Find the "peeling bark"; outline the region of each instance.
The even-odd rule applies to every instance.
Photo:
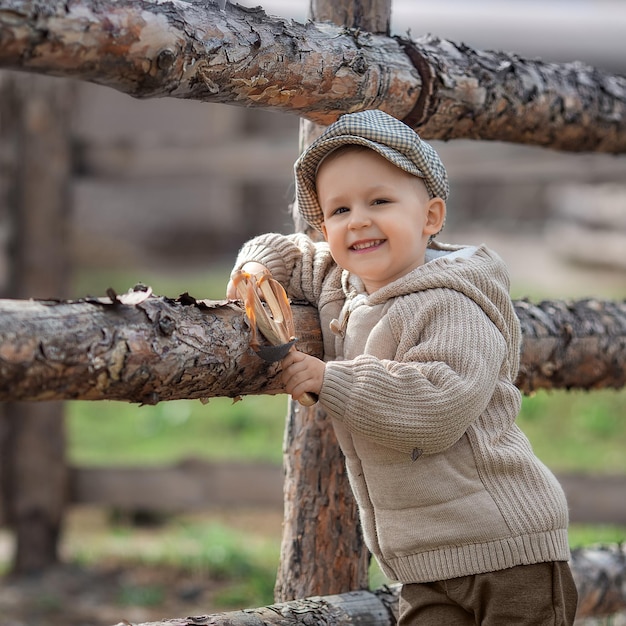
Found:
[[[329,121],[339,113],[356,108],[382,108],[400,114],[410,111],[419,83],[417,72],[394,39],[351,32],[328,25],[301,24],[267,16],[260,7],[250,9],[227,2],[224,11],[215,3],[164,2],[148,3],[135,0],[83,0],[61,1],[1,0],[0,5],[0,67],[68,76],[109,86],[134,96],[143,98],[167,96],[290,111]]]
[[[406,50],[420,70],[422,84],[421,101],[406,120],[425,137],[446,140],[461,138],[504,141],[538,145],[562,151],[590,151],[616,153],[625,152],[626,108],[626,77],[606,74],[580,62],[553,64],[521,58],[511,53],[477,50],[432,36],[426,36],[406,44]]]
[[[234,303],[197,301],[186,296],[177,301],[147,296],[137,304],[129,303],[125,296],[64,303],[37,301],[0,301],[0,399],[41,400],[64,399],[100,400],[105,399],[154,404],[160,401],[281,392],[277,364],[268,365],[249,349],[249,332],[242,309]],[[314,326],[296,316],[296,327],[300,337],[299,348],[319,355],[321,350],[320,330],[314,313],[307,316]],[[130,294],[139,299],[144,298],[140,290]]]
[[[406,121],[428,139],[470,138],[532,144],[570,151],[626,152],[626,77],[605,73],[581,63],[549,64],[502,52],[481,51],[432,36],[412,40],[368,33],[329,24],[303,24],[267,16],[260,8],[248,9],[228,2],[222,11],[216,3],[140,2],[136,0],[83,0],[57,1],[0,0],[0,67],[71,77],[106,85],[138,98],[174,97],[285,111],[328,125],[342,113],[376,107]]]
[[[393,612],[397,604],[397,588],[385,588],[375,592],[365,591],[354,591],[333,595],[311,597],[253,609],[208,615],[203,615],[139,624],[134,626],[268,626],[272,625],[289,626],[320,624],[328,626],[348,626],[352,624],[362,626],[393,626],[397,618]]]
[[[276,364],[267,365],[249,349],[250,336],[243,311],[236,302],[196,300],[185,294],[176,301],[137,290],[124,295],[71,302],[0,300],[0,400],[118,400],[151,404],[166,400],[276,393],[282,392]],[[597,300],[570,302],[544,302],[538,305],[523,301],[515,302],[523,333],[522,359],[517,385],[525,394],[540,389],[574,389],[622,388],[626,383],[626,302],[616,303]],[[315,308],[296,304],[293,308],[299,349],[318,356],[322,353],[321,332]]]

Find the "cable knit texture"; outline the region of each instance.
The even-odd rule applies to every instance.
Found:
[[[569,560],[567,507],[563,491],[553,475],[534,455],[527,439],[515,423],[522,397],[514,384],[519,364],[521,333],[510,296],[507,270],[499,257],[484,246],[472,247],[433,243],[424,265],[368,296],[358,279],[337,267],[326,244],[314,243],[304,235],[266,235],[256,238],[241,248],[236,267],[253,260],[265,265],[295,299],[306,300],[319,308],[327,365],[319,402],[332,418],[359,509],[366,542],[386,576],[404,583],[430,582],[539,562]]]

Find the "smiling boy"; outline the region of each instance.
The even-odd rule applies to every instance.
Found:
[[[520,327],[508,292],[509,278],[501,258],[483,246],[451,246],[432,241],[444,224],[448,191],[447,173],[436,152],[405,124],[378,110],[341,116],[301,155],[295,166],[298,211],[326,240],[316,244],[304,235],[261,235],[244,245],[234,267],[254,273],[266,267],[284,285],[292,298],[308,300],[318,308],[324,341],[325,361],[293,350],[282,362],[285,390],[296,398],[307,392],[318,394],[320,403],[332,419],[358,506],[366,543],[387,576],[402,583],[399,624],[572,625],[578,597],[568,564],[567,507],[563,491],[554,476],[537,458],[515,422],[521,399],[515,384],[520,355]]]

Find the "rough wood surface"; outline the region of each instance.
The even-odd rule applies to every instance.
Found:
[[[361,531],[357,504],[350,486],[345,464],[330,418],[319,404],[306,409],[290,402],[285,428],[283,461],[284,473],[284,520],[280,559],[275,586],[274,601],[283,602],[298,598],[341,593],[357,589],[367,589],[370,556]],[[342,28],[388,32],[391,10],[391,0],[368,0],[362,3],[358,0],[310,0],[308,19],[335,24]],[[300,146],[303,150],[323,131],[323,127],[303,118],[300,122]],[[320,235],[307,224],[292,205],[293,224],[297,231],[306,233],[315,240]]]
[[[407,50],[421,69],[422,89],[420,96],[423,104],[408,118],[424,137],[442,139],[465,138],[494,140],[541,145],[564,151],[624,152],[623,133],[626,122],[626,77],[608,75],[582,63],[552,64],[521,58],[510,53],[477,50],[432,36],[427,36],[407,43]]]
[[[258,608],[232,612],[188,617],[141,624],[135,626],[268,626],[273,625],[288,626],[322,624],[329,626],[391,626],[397,622],[394,613],[396,607],[398,590],[394,588],[384,588],[376,592],[364,591],[353,591],[340,594],[305,598]],[[131,626],[127,621],[116,626]]]
[[[261,7],[247,8],[227,2],[223,11],[216,3],[168,2],[138,2],[134,0],[78,0],[62,1],[2,0],[0,4],[0,67],[68,76],[109,86],[136,97],[174,97],[290,111],[328,121],[340,111],[378,107],[403,115],[411,110],[419,85],[419,75],[394,38],[361,35],[328,25],[301,24],[267,16]]]
[[[165,400],[202,398],[279,392],[278,365],[265,363],[249,349],[249,331],[241,308],[236,303],[199,301],[185,295],[176,301],[161,297],[148,296],[144,291],[134,291],[122,296],[90,299],[78,302],[0,301],[0,398],[28,400],[75,399],[96,400],[109,399],[151,404]],[[321,347],[319,326],[314,314],[297,323],[301,349],[319,354]],[[138,303],[129,303],[129,297],[139,299]]]
[[[546,301],[536,304],[521,300],[515,302],[516,311],[522,327],[523,342],[520,369],[516,384],[525,394],[540,389],[579,389],[622,388],[626,383],[626,301],[616,302],[592,299],[574,301]]]
[[[139,98],[178,97],[291,112],[326,125],[342,113],[367,108],[381,108],[413,125],[427,139],[471,138],[543,145],[561,150],[626,153],[626,77],[604,73],[581,63],[549,64],[502,52],[480,51],[432,36],[410,40],[324,24],[301,24],[267,16],[260,8],[249,9],[227,2],[223,11],[217,3],[141,2],[134,0],[77,0],[63,1],[0,0],[0,67],[71,77],[109,86]]]
[[[352,624],[362,626],[392,626],[396,624],[399,588],[396,584],[373,591],[357,591],[322,597],[312,597],[249,610],[181,618],[141,624],[136,626],[253,626],[268,625],[293,626],[307,624],[324,624],[328,626],[344,626]],[[574,550],[570,562],[579,593],[577,618],[609,616],[626,609],[626,589],[622,583],[626,572],[626,547],[622,545],[609,545],[593,548]]]
[[[0,300],[0,400],[116,400],[152,404],[166,400],[223,397],[281,392],[277,365],[263,362],[249,348],[249,332],[242,309],[236,302],[196,300],[186,294],[175,300],[151,295],[141,289],[123,295],[64,302],[25,300]],[[526,394],[538,389],[623,387],[626,382],[626,302],[584,300],[568,302],[549,301],[537,304],[517,300],[516,309],[523,329],[523,347],[520,374],[516,383]],[[321,332],[315,308],[297,304],[293,308],[300,350],[321,356]]]

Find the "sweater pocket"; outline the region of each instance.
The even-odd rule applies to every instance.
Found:
[[[434,455],[423,455],[414,461],[406,455],[401,463],[387,464],[363,464],[363,475],[374,511],[376,528],[382,554],[387,558],[401,556],[447,546],[456,546],[486,542],[510,536],[511,531],[492,497],[485,488],[478,474],[468,440],[465,434],[456,444],[444,452]]]

